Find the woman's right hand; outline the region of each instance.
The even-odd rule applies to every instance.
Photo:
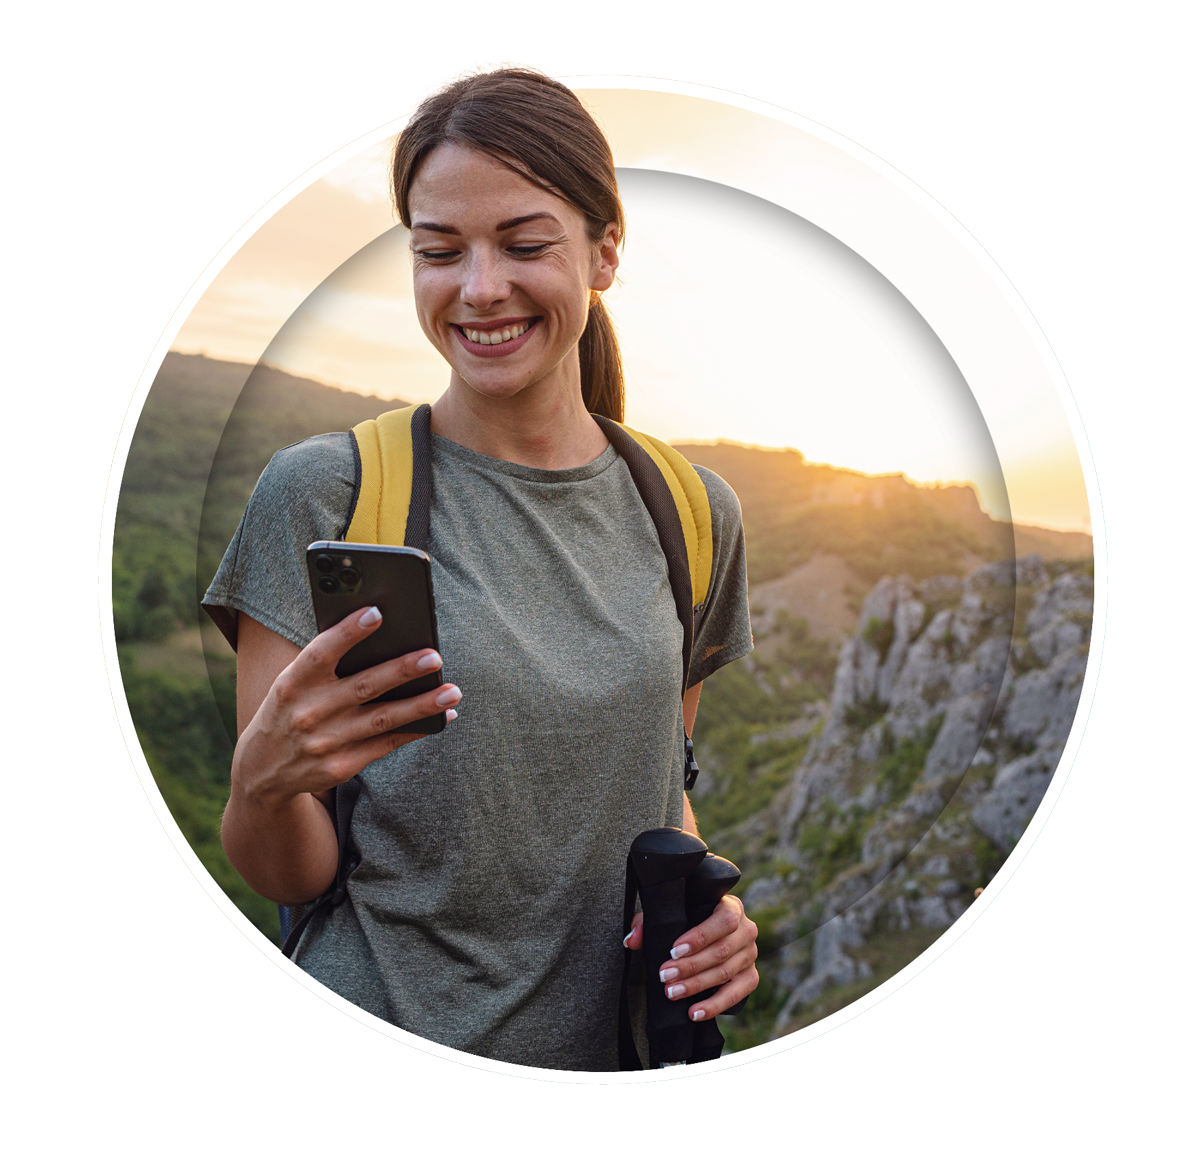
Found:
[[[280,903],[302,903],[321,894],[337,874],[337,845],[332,823],[323,804],[333,789],[396,748],[423,736],[403,731],[402,726],[445,710],[452,718],[462,693],[451,683],[412,698],[366,705],[379,695],[442,666],[434,650],[420,650],[345,678],[336,677],[335,666],[350,648],[377,630],[382,621],[374,607],[353,613],[300,649],[244,615],[239,619],[238,682],[239,738],[232,765],[231,795],[222,822],[222,840],[231,861],[252,889]]]
[[[325,792],[350,779],[371,763],[422,735],[399,732],[406,724],[455,707],[462,696],[457,687],[447,683],[430,692],[407,699],[365,705],[387,691],[441,667],[441,658],[433,649],[420,650],[341,679],[334,671],[344,654],[379,628],[383,621],[377,608],[371,607],[353,613],[311,641],[278,676],[239,739],[233,762],[233,781],[246,796],[268,802],[301,794]]]

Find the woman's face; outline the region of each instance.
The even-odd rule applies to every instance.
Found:
[[[504,400],[535,384],[579,390],[577,345],[586,324],[590,293],[611,287],[618,262],[615,223],[598,243],[588,241],[585,219],[575,207],[521,177],[486,154],[455,145],[441,145],[423,161],[411,186],[408,206],[411,217],[415,300],[422,330],[451,365],[455,377],[477,393]]]

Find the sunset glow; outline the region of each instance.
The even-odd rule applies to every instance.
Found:
[[[612,137],[630,227],[617,285],[605,296],[620,336],[627,369],[629,423],[672,441],[728,440],[768,447],[797,447],[809,460],[929,482],[971,482],[988,512],[1025,523],[1080,531],[1090,529],[1082,472],[1062,410],[1032,365],[1007,370],[1001,429],[993,411],[990,434],[967,379],[922,317],[887,279],[844,244],[798,215],[729,185],[688,175],[687,151],[724,154],[729,165],[770,153],[770,124],[758,116],[694,100],[658,94],[592,91],[584,96]],[[174,342],[175,349],[246,362],[265,361],[302,376],[356,391],[415,402],[435,399],[445,387],[449,370],[419,330],[413,306],[406,231],[396,225],[387,197],[386,142],[382,142],[323,177],[265,224],[212,283]],[[814,150],[809,181],[851,185],[855,179],[829,146]],[[665,101],[674,115],[670,150],[634,110]]]

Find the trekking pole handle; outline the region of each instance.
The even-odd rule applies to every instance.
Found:
[[[686,1000],[669,1000],[658,980],[658,965],[670,959],[671,948],[688,927],[686,896],[687,875],[706,858],[707,847],[699,838],[677,828],[658,828],[641,833],[632,843],[629,855],[630,872],[636,877],[643,913],[642,945],[646,976],[646,1031],[649,1044],[651,1068],[687,1062],[692,1050],[692,1029]]]
[[[709,852],[688,876],[685,888],[685,904],[688,929],[694,928],[709,918],[722,898],[734,887],[740,878],[741,872],[732,862]],[[719,1058],[724,1047],[724,1038],[713,1015],[694,1023],[692,1054],[687,1058],[688,1064]],[[703,991],[690,999],[690,1003],[704,1000],[714,995],[720,986],[714,986]]]

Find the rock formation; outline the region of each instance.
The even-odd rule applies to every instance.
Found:
[[[1050,783],[1074,719],[1087,660],[1093,589],[1088,563],[1046,565],[1035,555],[981,567],[964,578],[936,577],[917,584],[904,577],[882,578],[866,596],[856,630],[842,645],[826,715],[811,732],[805,757],[767,808],[709,842],[743,866],[743,901],[760,926],[760,988],[746,1020],[768,1021],[776,1037],[855,999],[903,966],[964,912],[1020,838]]]

